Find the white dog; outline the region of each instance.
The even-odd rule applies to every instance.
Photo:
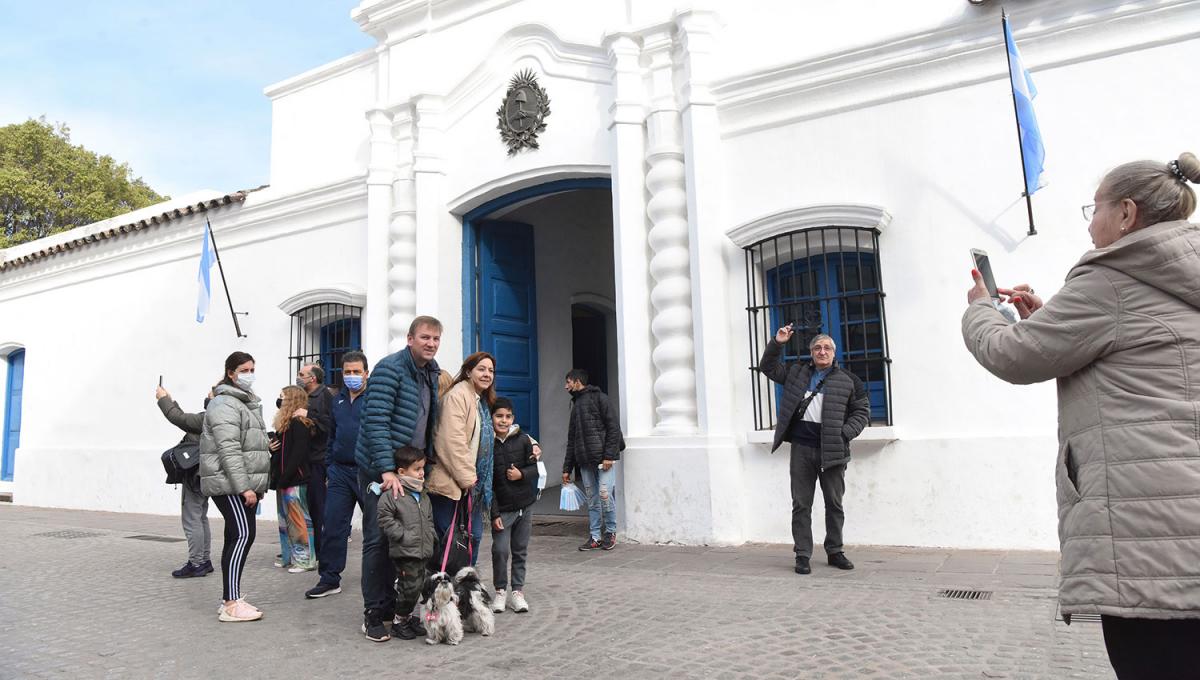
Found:
[[[490,636],[494,631],[494,615],[490,607],[491,596],[480,581],[477,571],[471,567],[464,567],[458,571],[454,578],[456,595],[458,600],[458,607],[463,626],[466,631],[478,632],[484,636]]]
[[[444,572],[437,572],[429,577],[423,590],[421,602],[424,606],[425,615],[426,641],[430,645],[442,642],[452,645],[458,645],[464,637],[463,625],[458,606],[458,597],[450,577]]]

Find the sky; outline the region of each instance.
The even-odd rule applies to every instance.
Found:
[[[269,183],[270,101],[262,92],[270,85],[375,44],[349,16],[357,0],[116,0],[112,2],[70,0],[49,6],[17,0],[0,0],[0,126],[43,116],[50,122],[68,124],[72,142],[130,165],[134,177],[141,177],[160,194],[179,196],[199,190],[237,191]]]

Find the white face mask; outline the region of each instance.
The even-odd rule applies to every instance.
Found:
[[[245,391],[250,391],[255,380],[255,373],[239,373],[236,377],[236,381],[238,386]]]

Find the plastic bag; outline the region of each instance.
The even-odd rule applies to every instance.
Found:
[[[583,505],[583,501],[585,497],[580,489],[572,483],[566,483],[562,485],[560,492],[560,510],[567,511],[578,511]]]
[[[548,477],[546,468],[543,462],[539,460],[536,464],[538,475],[536,489],[540,491],[546,488],[547,477]]]

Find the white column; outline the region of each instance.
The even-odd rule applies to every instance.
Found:
[[[637,39],[627,34],[609,36],[607,43],[613,74],[614,101],[611,107],[610,139],[612,144],[612,185],[615,282],[619,377],[618,386],[624,429],[628,436],[644,436],[650,434],[654,426],[653,365],[647,348],[653,346],[653,336],[650,331],[649,274],[646,246],[647,236],[645,190],[645,104],[641,70],[638,63],[641,48]]]
[[[388,300],[388,314],[389,352],[397,352],[405,347],[409,324],[417,314],[416,276],[417,230],[414,166],[415,125],[413,108],[409,103],[394,108],[392,133],[397,147],[396,181],[393,186],[393,208],[390,222],[388,256],[389,265],[388,274],[389,295]]]
[[[370,157],[368,163],[367,188],[366,251],[366,301],[362,316],[362,342],[364,351],[373,363],[386,354],[389,346],[388,329],[388,300],[389,294],[388,271],[390,265],[388,257],[389,222],[392,211],[393,187],[395,168],[395,145],[392,136],[392,118],[390,112],[377,108],[366,112],[370,130]]]
[[[446,214],[445,195],[445,164],[442,154],[443,125],[442,114],[444,107],[442,99],[435,96],[421,95],[413,99],[416,137],[413,156],[414,195],[416,236],[415,285],[416,314],[438,316],[447,330],[442,337],[443,356],[454,356],[461,343],[457,341],[460,311],[442,308],[439,293],[439,269],[445,265],[439,252],[443,219]]]
[[[646,123],[648,133],[646,187],[648,193],[647,214],[650,221],[649,242],[652,252],[649,268],[653,283],[649,297],[654,309],[651,327],[654,338],[652,358],[656,372],[654,392],[658,400],[655,434],[694,434],[697,425],[692,310],[685,168],[680,136],[680,118],[674,91],[674,68],[671,57],[673,25],[649,32],[644,39],[644,50],[649,59],[650,108]]]
[[[734,434],[730,380],[747,377],[730,375],[731,348],[729,328],[732,317],[728,304],[728,275],[724,251],[730,247],[723,226],[721,139],[715,98],[710,89],[714,41],[717,18],[710,12],[690,11],[677,15],[678,43],[676,58],[680,68],[679,97],[681,104],[686,182],[692,305],[697,389],[698,424],[704,433],[728,436]]]

